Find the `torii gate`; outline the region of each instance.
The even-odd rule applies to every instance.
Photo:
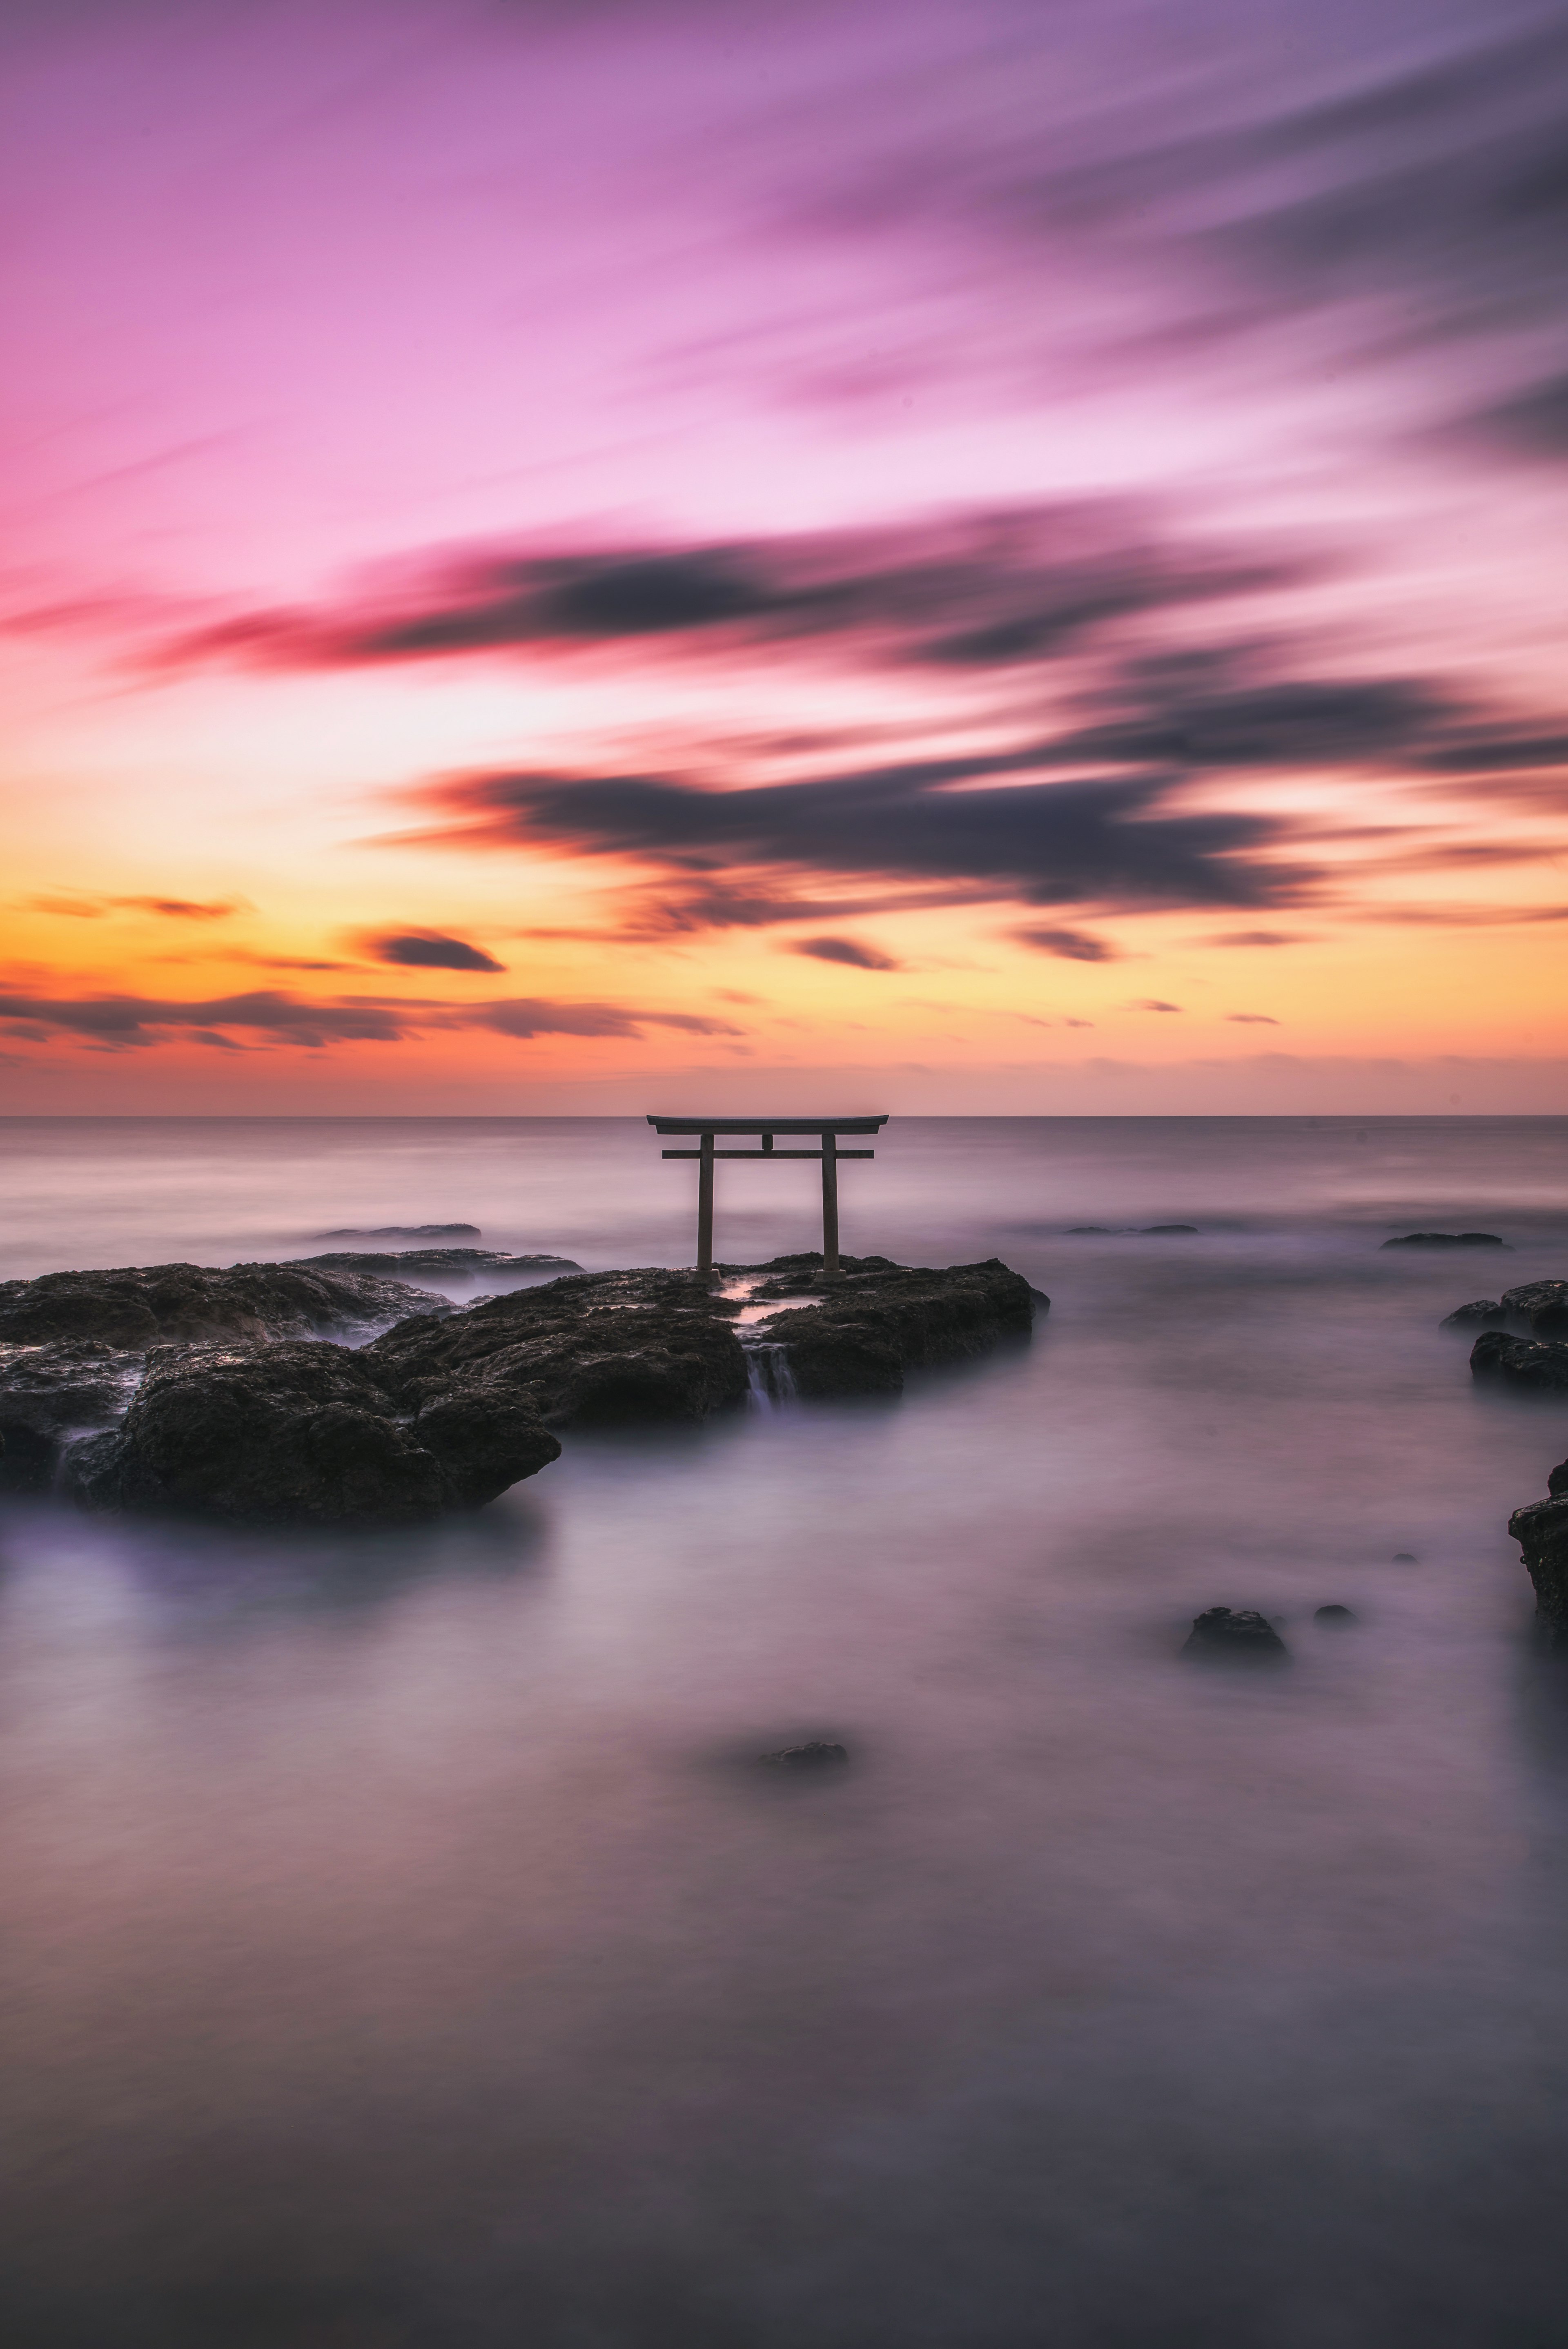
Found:
[[[823,1258],[826,1275],[839,1272],[837,1164],[843,1158],[874,1158],[874,1149],[839,1150],[836,1140],[840,1134],[873,1135],[887,1123],[888,1113],[855,1118],[758,1119],[674,1118],[648,1114],[647,1122],[661,1134],[697,1134],[700,1145],[696,1149],[665,1149],[663,1157],[699,1161],[697,1270],[711,1271],[713,1261],[714,1165],[717,1158],[759,1158],[820,1159],[822,1166]],[[774,1137],[778,1134],[818,1134],[821,1148],[775,1151]],[[760,1149],[715,1149],[717,1134],[760,1135]]]

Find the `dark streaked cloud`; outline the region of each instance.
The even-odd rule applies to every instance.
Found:
[[[635,856],[696,874],[710,864],[985,885],[985,895],[1041,904],[1095,900],[1135,906],[1166,904],[1257,905],[1292,902],[1317,879],[1316,867],[1274,854],[1295,834],[1287,820],[1265,813],[1181,811],[1166,805],[1171,778],[1161,776],[989,784],[985,779],[1034,771],[1057,755],[1051,745],[1012,751],[923,761],[737,791],[711,792],[667,777],[629,774],[581,778],[528,772],[467,777],[433,786],[427,798],[449,821],[422,838],[473,845],[549,845],[580,854]]]
[[[1139,999],[1131,1001],[1124,1008],[1153,1013],[1177,1013],[1181,1011],[1183,1007],[1165,1000],[1155,999]]]
[[[1277,1019],[1269,1016],[1252,1013],[1233,1013],[1225,1015],[1228,1020],[1236,1024],[1258,1024],[1277,1025],[1281,1024]]]
[[[886,972],[899,969],[903,967],[892,957],[876,947],[847,937],[825,936],[794,942],[789,950],[797,954],[829,962],[871,971]]]
[[[195,901],[151,895],[108,895],[76,894],[41,894],[26,900],[26,909],[57,916],[100,919],[114,910],[136,911],[162,918],[189,921],[211,921],[254,910],[247,899],[238,898],[212,901]]]
[[[1089,933],[1071,928],[1026,926],[1015,929],[1009,934],[1017,941],[1058,958],[1095,963],[1122,959],[1119,950],[1109,942]]]
[[[173,1001],[122,994],[56,999],[17,991],[0,994],[0,1016],[8,1035],[36,1043],[62,1035],[87,1040],[101,1049],[146,1048],[181,1038],[230,1045],[233,1030],[272,1041],[315,1049],[344,1042],[397,1042],[425,1031],[479,1028],[521,1040],[548,1034],[634,1038],[648,1025],[726,1038],[744,1033],[727,1021],[697,1015],[601,1004],[563,1004],[527,999],[504,999],[469,1007],[433,1001],[351,998],[315,1004],[269,990],[197,1001]]]
[[[483,950],[467,942],[428,930],[373,935],[362,940],[362,949],[378,962],[400,967],[465,971],[495,974],[507,967]]]
[[[159,665],[179,668],[216,660],[285,670],[411,662],[511,649],[538,653],[653,643],[735,655],[748,647],[792,641],[954,670],[1001,668],[1053,657],[1112,621],[1293,583],[1304,566],[1198,546],[1164,547],[1124,500],[1057,505],[1021,505],[897,525],[735,541],[548,554],[498,550],[411,558],[397,580],[316,609],[256,609],[165,645]]]

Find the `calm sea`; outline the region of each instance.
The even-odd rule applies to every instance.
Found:
[[[1477,1393],[1445,1311],[1568,1267],[1568,1121],[902,1120],[841,1181],[845,1247],[938,1264],[1001,1255],[1054,1299],[1033,1342],[880,1402],[787,1407],[676,1434],[569,1436],[562,1461],[474,1518],[409,1536],[325,1539],[132,1526],[13,1502],[0,1516],[0,1665],[8,2349],[1553,2349],[1563,2338],[1562,2186],[1568,2158],[1568,1673],[1530,1650],[1531,1595],[1504,1523],[1568,1451],[1568,1412]],[[329,1226],[467,1221],[495,1247],[562,1252],[590,1267],[689,1261],[694,1176],[633,1121],[16,1121],[5,1123],[0,1277],[68,1266],[288,1257]],[[718,1252],[739,1261],[814,1244],[812,1168],[720,1167]],[[1216,1677],[1178,1655],[1196,1609],[1261,1606],[1293,1648],[1288,1671]],[[841,1739],[853,1764],[824,1783],[780,1783],[748,1757],[811,1734]],[[1379,1252],[1392,1232],[1431,1226],[1501,1233],[1510,1256]],[[1068,1226],[1173,1223],[1195,1235],[1068,1237]],[[1313,1620],[1332,1601],[1360,1619],[1336,1633]]]

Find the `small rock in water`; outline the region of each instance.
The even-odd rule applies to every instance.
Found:
[[[1208,1659],[1276,1661],[1288,1657],[1288,1649],[1265,1617],[1256,1610],[1215,1607],[1203,1611],[1193,1621],[1192,1629],[1181,1652]]]
[[[1536,1392],[1568,1390],[1568,1345],[1560,1339],[1521,1338],[1493,1328],[1483,1331],[1471,1349],[1470,1366],[1474,1378],[1497,1380],[1507,1385]]]
[[[808,1770],[847,1764],[849,1759],[847,1749],[841,1744],[813,1739],[801,1744],[758,1756],[758,1762],[767,1766],[794,1770]]]
[[[1095,1225],[1068,1227],[1068,1236],[1111,1236],[1112,1228]]]
[[[1411,1247],[1484,1247],[1503,1248],[1507,1246],[1498,1236],[1474,1231],[1456,1234],[1438,1232],[1419,1232],[1390,1238],[1381,1244],[1383,1248]]]
[[[1198,1227],[1184,1223],[1169,1223],[1141,1228],[1141,1236],[1196,1235]]]
[[[1524,1321],[1535,1337],[1548,1337],[1568,1333],[1568,1281],[1552,1279],[1525,1284],[1505,1292],[1501,1303],[1505,1316]]]
[[[1508,1318],[1507,1309],[1498,1300],[1477,1299],[1461,1306],[1443,1319],[1439,1326],[1443,1328],[1461,1328],[1479,1324],[1495,1326],[1501,1325]]]
[[[367,1238],[377,1239],[398,1238],[430,1240],[452,1237],[477,1238],[482,1237],[480,1228],[464,1222],[415,1226],[353,1227],[340,1227],[309,1236],[316,1239]]]
[[[1336,1603],[1321,1606],[1315,1610],[1314,1619],[1320,1623],[1335,1626],[1355,1623],[1358,1619],[1352,1609],[1344,1605]]]
[[[1399,1563],[1410,1563],[1418,1562],[1416,1554],[1404,1551],[1393,1554],[1391,1562]]]

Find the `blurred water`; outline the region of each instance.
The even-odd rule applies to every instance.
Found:
[[[1299,2349],[1557,2343],[1568,2027],[1563,2007],[1568,1678],[1530,1651],[1530,1591],[1503,1525],[1568,1450],[1568,1413],[1475,1392],[1443,1312],[1519,1280],[1568,1273],[1568,1121],[909,1121],[842,1178],[846,1247],[941,1263],[1001,1253],[1055,1299],[1032,1345],[913,1385],[901,1401],[779,1407],[680,1434],[570,1437],[562,1461],[474,1518],[416,1535],[327,1540],[119,1526],[15,1503],[0,1517],[9,2343],[100,2349]],[[473,1221],[490,1246],[556,1250],[591,1265],[688,1260],[694,1175],[631,1121],[9,1122],[3,1276],[70,1264],[289,1255],[331,1225]],[[812,1244],[813,1168],[720,1167],[719,1252],[740,1260]],[[1293,1646],[1289,1671],[1238,1682],[1179,1659],[1186,1621],[1209,1603],[1262,1606]],[[853,1766],[806,1785],[752,1769],[749,1756],[810,1734],[842,1738]],[[1378,1252],[1392,1229],[1498,1230],[1512,1255]],[[1194,1237],[1066,1237],[1070,1224],[1180,1221]],[[1352,1630],[1314,1625],[1326,1601],[1356,1609]]]

